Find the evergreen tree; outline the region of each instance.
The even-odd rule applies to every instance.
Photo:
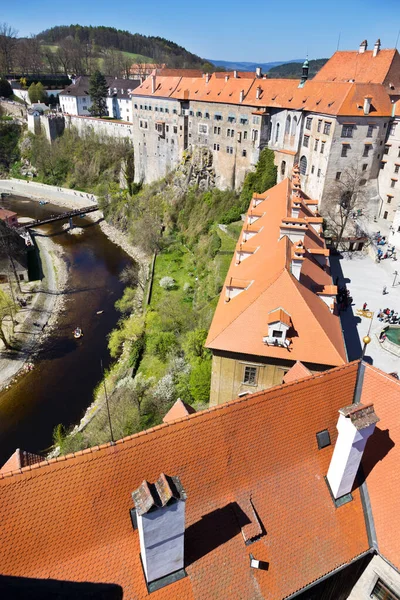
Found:
[[[9,82],[4,78],[0,78],[0,97],[10,98],[13,94],[13,91],[11,86]]]
[[[91,76],[89,82],[89,94],[91,98],[92,105],[89,110],[92,116],[96,116],[101,117],[107,115],[106,100],[108,93],[108,85],[104,76],[100,71],[96,70]]]
[[[31,103],[35,103],[38,102],[38,95],[36,85],[34,82],[32,82],[28,89],[28,95]]]

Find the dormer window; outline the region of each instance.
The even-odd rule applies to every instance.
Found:
[[[268,335],[263,338],[263,342],[270,346],[279,346],[288,348],[291,342],[286,336],[291,324],[291,316],[282,308],[280,307],[268,313]]]

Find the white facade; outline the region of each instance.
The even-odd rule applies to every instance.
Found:
[[[398,115],[389,125],[387,129],[387,137],[382,152],[378,183],[381,201],[377,216],[379,218],[385,219],[394,224],[395,216],[400,204],[400,118]]]
[[[347,600],[365,600],[365,599],[377,597],[372,595],[377,585],[382,584],[400,598],[400,574],[388,563],[379,555],[375,555],[372,559],[352,590]]]

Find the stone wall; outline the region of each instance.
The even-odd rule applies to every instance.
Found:
[[[133,144],[133,128],[132,123],[128,123],[123,121],[103,120],[98,118],[68,115],[64,115],[65,123],[66,128],[74,127],[78,130],[79,134],[87,133],[91,130],[97,134],[109,137],[121,139],[127,138]]]
[[[6,100],[0,100],[0,105],[5,115],[13,116],[21,118],[26,119],[26,115],[27,113],[26,109],[23,104],[17,102]]]
[[[400,574],[397,572],[383,559],[379,555],[375,555],[356,584],[348,597],[348,600],[364,600],[367,598],[372,598],[372,591],[379,578],[392,592],[398,596],[400,596]]]
[[[383,151],[378,181],[381,202],[377,217],[386,219],[390,222],[394,221],[395,215],[400,203],[400,117],[396,117],[394,121],[388,126],[388,136]]]

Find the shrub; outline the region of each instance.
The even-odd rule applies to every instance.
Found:
[[[208,402],[210,393],[211,369],[211,360],[198,360],[191,372],[189,379],[189,389],[192,396],[196,402],[203,403]]]
[[[147,348],[150,353],[158,356],[161,360],[165,361],[169,353],[171,353],[178,345],[175,334],[171,332],[160,332],[149,337],[147,343]]]
[[[220,249],[222,244],[220,236],[215,232],[214,231],[211,235],[209,242],[208,249],[208,254],[212,259],[216,256]]]
[[[164,276],[160,281],[159,284],[163,289],[168,290],[174,289],[175,285],[175,281],[172,277],[168,276]]]

